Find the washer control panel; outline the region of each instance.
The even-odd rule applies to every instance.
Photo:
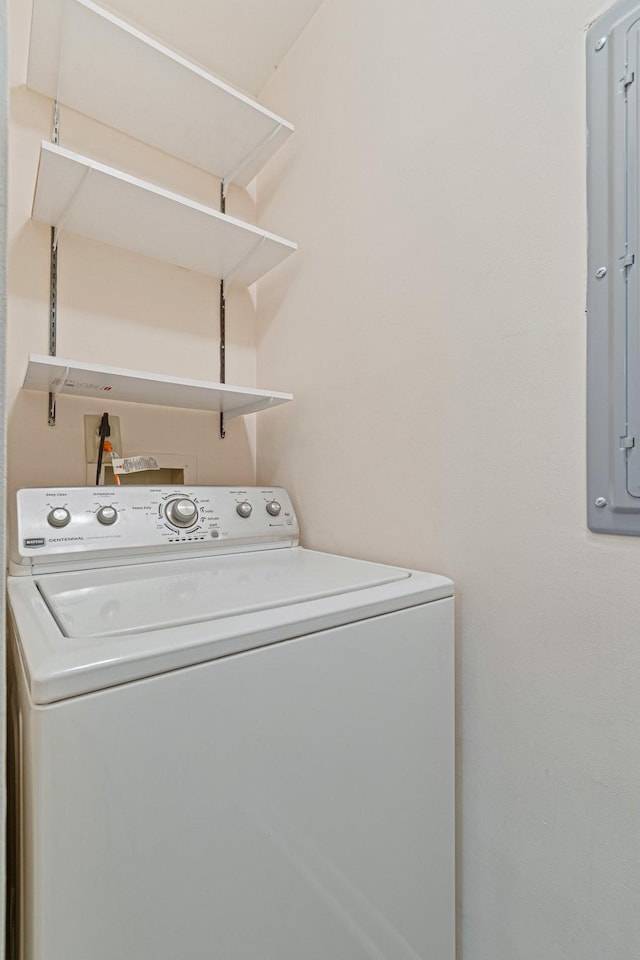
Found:
[[[12,555],[14,562],[25,565],[46,558],[48,562],[99,555],[122,556],[122,562],[131,562],[131,555],[176,553],[187,554],[268,548],[272,546],[297,545],[299,538],[299,527],[289,496],[283,488],[253,487],[159,487],[122,486],[100,487],[22,489],[17,494]]]

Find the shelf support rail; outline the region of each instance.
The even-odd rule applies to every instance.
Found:
[[[226,375],[226,299],[225,280],[221,277],[219,291],[219,349],[220,383],[225,383]],[[220,183],[220,212],[224,214],[226,209],[226,197],[224,181]],[[225,422],[225,413],[221,411],[219,417],[219,435],[222,441],[226,435]]]
[[[265,241],[266,237],[262,236],[254,246],[232,269],[220,282],[220,382],[224,384],[226,373],[225,367],[226,335],[226,286],[232,277],[248,259],[252,257]],[[225,416],[223,412],[220,413],[220,438],[223,440],[226,434],[225,429]],[[221,212],[225,213],[224,190],[224,185],[221,183]],[[242,410],[242,413],[251,412]]]
[[[224,279],[220,280],[220,299],[219,303],[220,325],[220,346],[219,350],[220,368],[220,383],[224,385],[226,378],[226,307],[225,282]],[[225,425],[225,415],[223,411],[220,412],[220,425],[219,427],[220,439],[224,439],[226,434]]]
[[[252,161],[283,129],[283,124],[280,123],[242,159],[222,181],[222,199],[226,198],[229,186],[233,183],[238,174],[249,165]],[[223,208],[220,212],[224,212]]]
[[[56,228],[52,226],[50,233],[50,278],[49,301],[49,355],[55,358],[57,347],[57,234]],[[50,391],[48,397],[48,426],[55,426],[56,420],[56,400],[61,387],[56,390]],[[59,102],[55,98],[53,108],[53,118],[52,141],[55,145],[59,143]]]

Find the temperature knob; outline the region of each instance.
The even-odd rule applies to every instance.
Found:
[[[69,512],[66,508],[55,508],[50,511],[47,517],[47,520],[50,525],[57,528],[61,528],[66,526],[70,522],[71,516]]]
[[[243,501],[237,505],[236,510],[239,516],[243,518],[248,518],[252,512],[252,508],[251,504],[247,501]]]
[[[177,526],[182,527],[187,527],[191,526],[196,522],[198,515],[196,506],[194,502],[186,498],[171,501],[167,508],[167,516],[170,521]]]
[[[97,512],[97,518],[100,523],[104,525],[112,525],[117,519],[118,515],[116,509],[111,506],[102,506]]]
[[[266,506],[266,510],[269,515],[276,517],[280,514],[281,510],[281,504],[275,500],[267,503]]]

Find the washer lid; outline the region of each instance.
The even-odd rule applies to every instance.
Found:
[[[443,577],[313,552],[300,548],[283,548],[252,553],[140,564],[95,570],[7,578],[10,609],[32,702],[45,704],[212,660],[452,596],[453,584]]]
[[[42,576],[35,578],[39,591],[65,637],[112,637],[234,617],[245,614],[361,590],[409,578],[410,572],[380,565],[301,550],[284,549],[261,553],[216,557]]]

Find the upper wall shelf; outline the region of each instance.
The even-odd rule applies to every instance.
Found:
[[[291,394],[174,377],[167,375],[86,363],[79,361],[31,354],[23,385],[27,389],[82,397],[107,398],[111,401],[131,402],[197,410],[223,412],[228,419],[264,410],[292,399]]]
[[[29,87],[144,142],[213,173],[225,181],[246,186],[294,130],[290,123],[89,0],[34,0],[27,82]]]
[[[42,145],[32,216],[35,220],[103,242],[244,286],[253,283],[297,249],[296,244],[191,200],[45,141]]]

